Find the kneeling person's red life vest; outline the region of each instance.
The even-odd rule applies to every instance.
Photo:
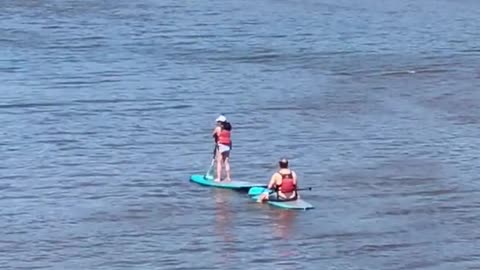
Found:
[[[282,182],[280,186],[279,185],[278,190],[284,193],[290,193],[296,190],[296,186],[294,183],[293,175],[291,171],[289,174],[280,174],[282,177]]]

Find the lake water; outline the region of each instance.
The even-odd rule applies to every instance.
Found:
[[[110,1],[4,1],[0,10],[0,235],[0,269],[203,269],[422,270],[480,269],[480,37],[480,2],[475,0],[385,0],[175,1]],[[281,156],[288,157],[302,187],[314,187],[301,196],[317,208],[302,212],[286,211],[252,202],[245,193],[207,188],[189,182],[190,175],[204,173],[210,164],[213,143],[210,134],[219,113],[224,113],[232,123],[234,146],[231,157],[233,179],[267,182]]]

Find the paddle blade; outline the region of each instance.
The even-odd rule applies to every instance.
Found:
[[[248,195],[251,196],[256,196],[269,191],[268,189],[261,187],[253,187],[249,189]]]
[[[212,160],[211,164],[205,175],[205,177],[209,179],[213,179],[213,174],[214,164],[214,160]]]

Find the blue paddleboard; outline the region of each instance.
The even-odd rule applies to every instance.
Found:
[[[270,194],[269,200],[265,201],[267,203],[276,207],[284,209],[300,210],[304,210],[313,209],[314,207],[309,203],[301,199],[293,200],[295,201],[282,201],[276,200],[276,195],[274,194]],[[251,198],[252,199],[256,201],[260,196],[262,193],[267,192],[272,192],[272,191],[263,187],[252,187],[251,189],[250,187],[248,194]]]
[[[267,184],[263,183],[252,183],[250,182],[233,180],[228,182],[224,181],[219,182],[215,182],[212,177],[207,177],[203,175],[192,175],[190,179],[190,181],[200,184],[200,185],[214,187],[218,188],[222,188],[238,190],[248,190],[253,187],[267,188]]]

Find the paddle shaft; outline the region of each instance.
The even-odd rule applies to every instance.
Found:
[[[307,187],[309,188],[301,188],[295,190],[297,191],[311,190],[312,190],[312,187]]]
[[[213,152],[213,155],[212,159],[211,164],[205,175],[205,176],[209,175],[209,174],[213,167],[215,163],[215,159],[217,150],[217,146],[215,145]]]
[[[312,187],[307,187],[309,188],[304,188],[296,189],[296,191],[313,190],[312,189]],[[277,191],[274,190],[272,190],[268,193],[271,194],[272,194]]]

